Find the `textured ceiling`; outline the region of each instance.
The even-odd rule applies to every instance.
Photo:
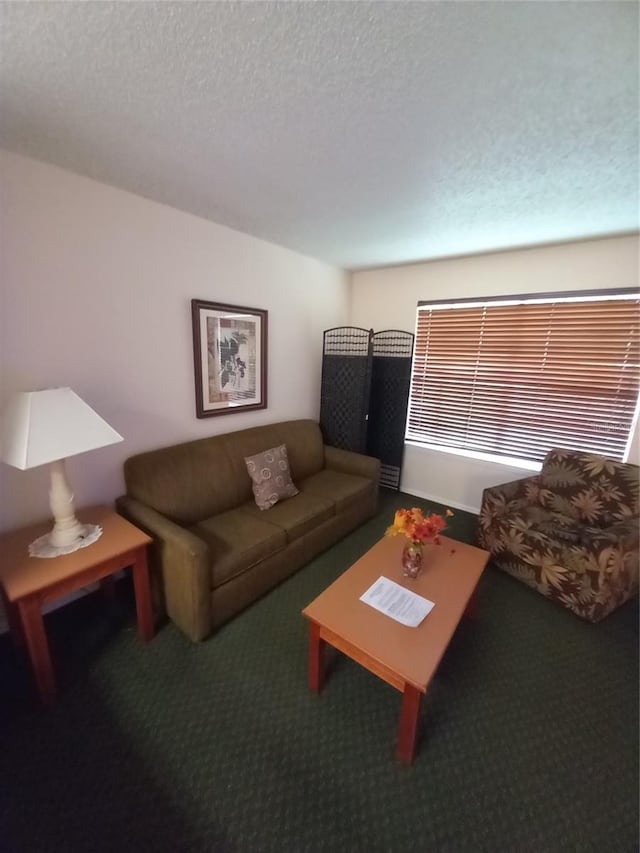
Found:
[[[638,226],[638,5],[608,2],[447,2],[39,3],[0,3],[0,145],[351,269],[628,231]]]

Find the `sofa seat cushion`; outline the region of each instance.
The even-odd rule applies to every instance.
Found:
[[[284,530],[265,521],[264,514],[255,507],[259,517],[253,518],[239,509],[231,510],[211,517],[202,521],[190,528],[193,533],[205,541],[210,548],[212,560],[212,588],[214,589],[247,570],[286,547],[287,541]]]
[[[301,493],[275,505],[267,510],[260,510],[253,501],[243,504],[239,510],[257,521],[263,520],[282,529],[286,534],[286,538],[290,542],[301,537],[321,523],[329,519],[335,515],[335,504],[330,500],[308,493]]]
[[[300,489],[303,493],[317,496],[335,502],[336,512],[341,512],[369,496],[374,485],[370,479],[326,469],[304,479],[299,485]]]

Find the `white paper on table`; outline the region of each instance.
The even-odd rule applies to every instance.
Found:
[[[408,627],[417,627],[434,607],[435,603],[382,576],[360,597],[360,600]]]

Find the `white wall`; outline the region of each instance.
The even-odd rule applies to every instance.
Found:
[[[70,385],[125,437],[125,442],[70,459],[68,466],[78,505],[111,500],[122,491],[123,459],[140,450],[291,417],[318,417],[322,329],[348,322],[365,327],[413,330],[418,300],[638,285],[638,238],[629,236],[359,272],[352,274],[350,310],[348,280],[343,272],[269,243],[38,162],[0,151],[0,408],[12,390]],[[195,418],[190,303],[194,297],[269,309],[269,406],[267,410],[199,420]],[[407,445],[402,488],[454,506],[478,510],[483,487],[524,475],[522,470]],[[46,468],[21,472],[0,464],[0,531],[48,516]],[[633,459],[640,458],[637,439]]]
[[[12,391],[69,385],[125,437],[125,442],[69,459],[68,471],[79,507],[101,501],[109,502],[123,491],[122,462],[127,456],[145,449],[289,418],[318,416],[323,330],[348,321],[349,282],[346,273],[283,248],[30,159],[0,151],[0,211],[2,219],[0,326],[0,407]],[[197,420],[195,413],[190,301],[193,297],[269,310],[268,409]],[[49,516],[47,469],[20,472],[0,463],[0,531]]]
[[[392,328],[414,332],[417,302],[421,300],[638,286],[638,239],[635,235],[467,257],[358,272],[352,275],[351,309],[350,322],[354,325],[380,330]],[[405,491],[457,507],[478,511],[483,488],[527,475],[522,469],[408,445],[406,445],[401,487]],[[640,462],[639,433],[637,429],[630,461]]]

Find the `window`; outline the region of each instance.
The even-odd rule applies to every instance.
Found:
[[[557,294],[448,302],[419,303],[406,439],[434,447],[540,462],[552,447],[586,450],[624,460],[637,413],[640,374],[639,295],[636,290],[598,293]]]

